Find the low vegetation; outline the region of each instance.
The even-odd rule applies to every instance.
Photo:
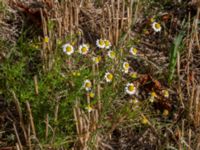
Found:
[[[84,150],[108,149],[130,150],[128,149],[141,150],[145,149],[154,150],[171,149],[175,150],[194,149],[199,149],[199,141],[200,135],[199,131],[200,119],[199,110],[200,106],[199,99],[200,95],[199,60],[200,56],[199,29],[200,6],[198,1],[191,0],[181,1],[127,0],[105,1],[93,0],[79,1],[75,0],[69,1],[58,0],[38,1],[9,0],[0,2],[0,108],[0,149],[61,149]]]

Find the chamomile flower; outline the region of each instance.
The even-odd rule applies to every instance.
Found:
[[[137,72],[131,72],[130,74],[131,78],[136,79],[138,76]]]
[[[153,28],[155,32],[160,32],[161,30],[161,24],[157,23],[158,22],[153,22],[152,24],[152,28]]]
[[[33,48],[38,49],[39,47],[39,46],[35,44],[31,44],[31,45]]]
[[[130,95],[132,95],[136,93],[136,88],[133,83],[127,83],[125,89],[126,93]]]
[[[124,62],[123,65],[123,70],[125,73],[129,73],[128,72],[130,68],[130,66],[128,62]]]
[[[79,30],[77,33],[80,37],[83,33]]]
[[[136,98],[132,99],[131,99],[130,103],[132,104],[132,109],[136,109],[139,108],[139,100]]]
[[[169,115],[169,111],[166,109],[165,108],[162,115],[165,117]]]
[[[136,56],[138,50],[135,48],[131,47],[129,51],[133,56]]]
[[[154,91],[150,93],[150,96],[149,101],[153,103],[154,102],[156,97],[157,97],[157,95]]]
[[[62,40],[61,39],[57,39],[57,41],[56,39],[57,45],[61,45],[62,44]]]
[[[137,98],[133,98],[135,99],[131,99],[130,102],[131,104],[138,105],[139,101]]]
[[[98,57],[93,57],[92,59],[95,64],[99,64],[99,63],[101,60],[101,56],[96,56]]]
[[[90,80],[86,79],[84,82],[83,87],[84,87],[86,91],[90,91],[92,87],[92,84]]]
[[[105,41],[102,39],[98,39],[96,42],[97,47],[101,48],[105,48]]]
[[[94,109],[89,105],[88,104],[85,108],[89,113],[93,111]]]
[[[49,37],[47,36],[44,37],[44,42],[47,43],[49,42]]]
[[[80,72],[75,71],[71,73],[73,74],[71,75],[76,76],[80,76]]]
[[[104,77],[106,81],[107,82],[111,82],[113,79],[113,75],[111,73],[107,72]]]
[[[138,102],[139,102],[137,98],[136,98],[132,100],[133,105],[134,104],[138,104]]]
[[[168,90],[162,90],[163,95],[165,98],[169,98],[169,94]]]
[[[116,57],[116,53],[114,51],[110,50],[109,52],[108,50],[108,56],[109,58],[114,59]]]
[[[88,53],[89,49],[88,45],[84,44],[83,44],[79,46],[79,50],[78,51],[79,53],[84,55]]]
[[[94,98],[95,97],[95,93],[91,91],[89,94],[90,98]]]
[[[148,125],[149,121],[144,115],[141,121],[142,123],[142,124],[146,125],[147,123]]]
[[[73,74],[71,75],[76,76],[76,72],[75,71],[71,73]]]
[[[110,41],[105,39],[104,41],[105,45],[105,49],[109,49],[111,46],[111,45]]]
[[[61,47],[63,48],[63,52],[67,54],[68,55],[72,55],[70,54],[74,53],[74,49],[72,45],[70,44],[65,44]]]
[[[157,97],[157,95],[154,91],[150,93],[150,96],[153,97]]]
[[[152,23],[155,22],[155,16],[154,16],[150,18],[150,22]]]

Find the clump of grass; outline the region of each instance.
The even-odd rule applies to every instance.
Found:
[[[180,32],[177,37],[174,38],[174,41],[172,47],[171,46],[170,57],[169,69],[168,78],[168,83],[171,83],[174,77],[174,76],[176,69],[177,59],[177,55],[180,54],[181,50],[184,48],[183,41],[184,36],[184,32]]]

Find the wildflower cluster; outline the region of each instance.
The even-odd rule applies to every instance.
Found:
[[[106,39],[98,39],[96,42],[96,47],[93,51],[88,45],[84,43],[76,48],[69,43],[64,44],[62,47],[64,53],[68,55],[72,55],[76,51],[83,56],[85,55],[89,56],[85,59],[89,58],[92,63],[93,69],[92,67],[91,71],[94,76],[86,76],[82,78],[82,88],[87,94],[87,106],[84,108],[89,112],[93,112],[94,108],[90,102],[90,98],[92,101],[95,97],[97,90],[97,84],[101,84],[101,86],[111,86],[109,85],[116,86],[115,82],[117,82],[116,75],[124,80],[117,83],[123,84],[122,85],[123,90],[125,95],[127,95],[131,101],[131,103],[134,107],[132,108],[138,108],[139,104],[138,95],[139,91],[137,82],[138,74],[131,66],[129,59],[125,57],[120,57],[122,52],[129,56],[133,56],[135,60],[139,57],[138,53],[138,49],[134,46],[130,47],[127,52],[122,49],[118,51],[113,48],[111,50],[111,42]],[[149,93],[149,101],[153,103],[156,100],[157,96],[156,92],[153,91]],[[156,32],[161,31],[161,26],[159,26],[159,23],[153,22],[152,26]],[[162,91],[164,97],[169,98],[169,93],[165,90]],[[80,71],[74,73],[74,76],[80,77]],[[143,123],[145,124],[146,120],[143,117]],[[164,114],[166,115],[167,113],[165,110]],[[114,61],[108,61],[110,60],[116,60]],[[100,75],[99,70],[101,73]],[[120,59],[122,60],[117,60]],[[102,68],[103,65],[103,70]]]
[[[65,44],[62,46],[63,50],[63,52],[67,54],[67,55],[71,55],[75,52],[74,49],[74,48],[71,44],[67,43],[68,44]],[[80,54],[85,55],[89,52],[89,46],[87,44],[83,44],[79,46],[78,51]]]
[[[97,47],[103,49],[103,48],[108,49],[111,47],[111,44],[109,40],[103,39],[105,40],[101,39],[98,39],[96,42]]]

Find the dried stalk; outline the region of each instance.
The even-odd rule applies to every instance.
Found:
[[[198,86],[197,85],[196,90],[195,94],[196,92],[194,99],[194,123],[195,127],[199,127],[200,125],[200,112],[199,114],[200,106],[200,101],[199,103],[200,99],[200,86]]]
[[[24,124],[22,112],[18,98],[17,98],[15,93],[13,90],[11,91],[13,96],[15,105],[18,113],[19,115],[20,126],[22,129],[24,136],[24,137],[27,142],[27,136]]]
[[[185,106],[183,102],[183,95],[181,86],[180,75],[180,54],[181,53],[177,52],[177,69],[178,83],[178,88],[179,98],[182,105],[182,108],[185,108]]]
[[[19,149],[22,150],[23,150],[23,146],[22,146],[20,138],[16,127],[15,123],[13,123],[13,126],[16,137],[19,145]]]
[[[45,138],[47,142],[48,137],[49,129],[48,131],[49,121],[49,115],[47,113],[46,118],[46,122],[45,120],[46,125],[45,132]]]
[[[101,89],[100,84],[98,84],[97,87],[97,95],[98,103],[98,107],[99,115],[102,109],[101,98],[101,92],[100,87]]]
[[[36,133],[33,119],[32,113],[29,102],[27,101],[26,100],[26,104],[29,116],[29,119],[32,131],[34,137],[36,138]]]
[[[88,92],[87,94],[87,103],[89,107],[90,105],[90,96]],[[88,117],[90,121],[90,112],[88,110]]]
[[[28,132],[27,130],[28,138],[28,146],[30,150],[32,150],[31,141],[31,127],[29,122],[28,127]]]
[[[38,80],[36,74],[34,77],[34,81],[35,93],[37,96],[39,94],[38,85]]]

